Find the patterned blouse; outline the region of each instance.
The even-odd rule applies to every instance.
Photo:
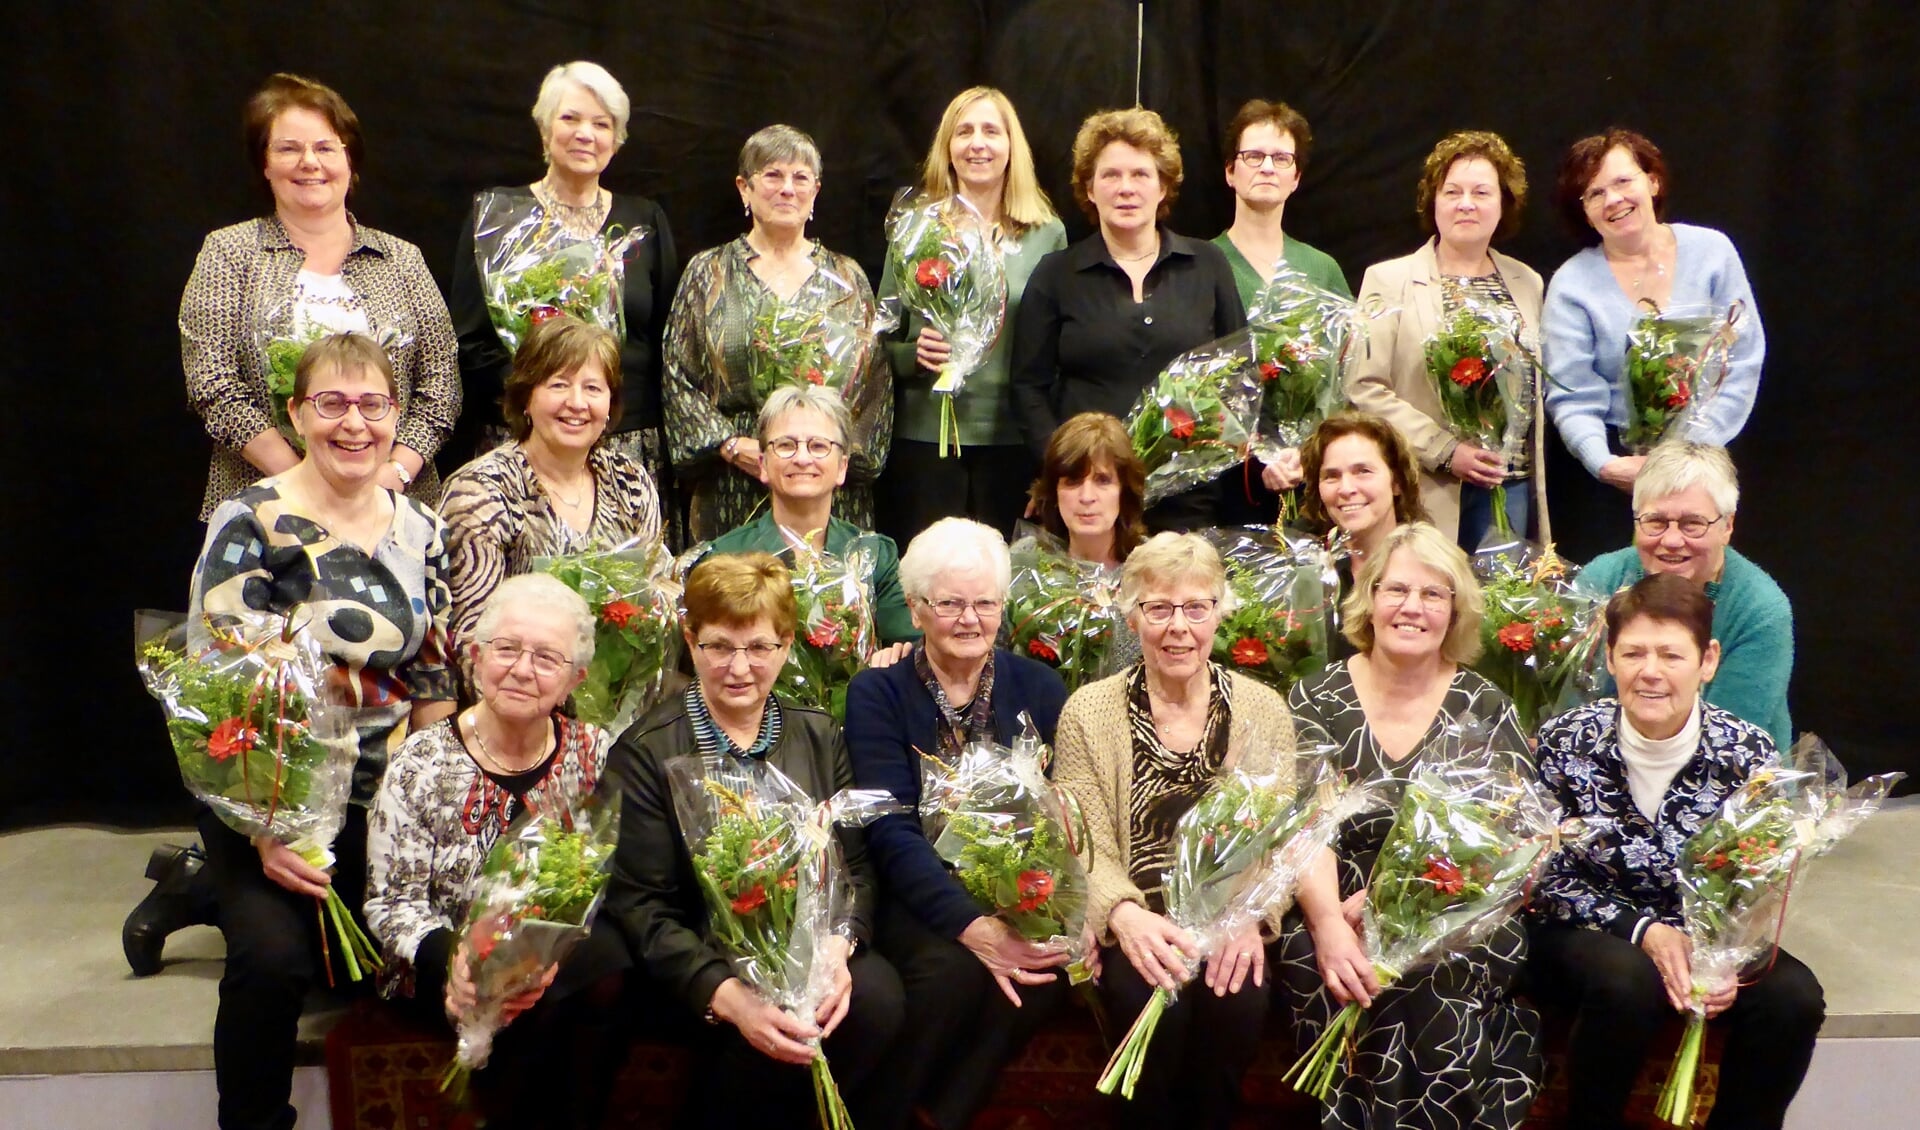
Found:
[[[189,624],[250,611],[284,613],[300,604],[313,612],[309,628],[334,666],[326,687],[333,700],[354,709],[360,756],[354,771],[352,803],[370,804],[390,756],[406,737],[408,716],[415,703],[455,699],[446,633],[450,602],[444,528],[437,514],[411,498],[395,495],[393,522],[370,556],[357,545],[338,539],[281,498],[278,478],[265,478],[217,508],[190,589]]]
[[[543,777],[516,798],[477,765],[459,735],[452,717],[410,736],[394,756],[372,806],[368,824],[366,921],[387,962],[381,980],[383,996],[413,995],[414,962],[423,941],[436,930],[456,930],[463,923],[482,864],[494,844],[520,812],[566,810],[592,794],[600,778],[613,736],[595,726],[555,715],[556,749]]]
[[[307,256],[292,243],[278,217],[269,216],[217,230],[206,237],[182,297],[179,315],[182,362],[190,405],[200,414],[215,445],[200,518],[207,519],[219,505],[261,477],[240,451],[248,442],[274,426],[259,336],[291,331],[297,280]],[[395,443],[412,449],[427,460],[407,493],[430,504],[439,498],[439,484],[431,460],[452,431],[462,406],[456,339],[440,293],[416,246],[358,223],[349,215],[355,238],[341,269],[344,282],[357,298],[374,334],[397,333],[400,342],[392,351],[398,395]]]
[[[749,266],[757,255],[744,236],[698,254],[689,261],[669,316],[663,346],[665,422],[671,460],[681,483],[690,493],[690,538],[706,542],[748,521],[765,498],[765,487],[721,459],[720,448],[731,436],[755,436],[761,399],[754,391],[748,364],[749,341],[756,312],[776,297]],[[882,349],[871,345],[849,404],[854,424],[847,484],[835,494],[834,514],[862,528],[874,528],[871,485],[884,465],[891,438],[893,406],[890,375]],[[852,258],[829,251],[816,241],[812,253],[815,273],[793,300],[820,303],[831,316],[864,324],[873,318],[875,303],[866,275]]]
[[[1607,698],[1568,712],[1546,723],[1539,734],[1539,776],[1569,816],[1609,820],[1598,837],[1581,847],[1563,849],[1551,859],[1534,893],[1530,909],[1537,917],[1589,929],[1606,930],[1636,942],[1652,921],[1683,927],[1675,873],[1686,840],[1717,815],[1724,801],[1758,769],[1777,762],[1777,750],[1766,732],[1722,709],[1703,703],[1700,751],[1672,778],[1655,818],[1648,821],[1631,797],[1619,740],[1619,700]]]
[[[1178,822],[1211,787],[1227,757],[1231,714],[1229,683],[1218,665],[1209,664],[1209,705],[1201,739],[1193,751],[1171,751],[1160,738],[1153,716],[1143,663],[1128,674],[1128,722],[1133,750],[1132,791],[1129,800],[1128,824],[1131,853],[1130,878],[1146,898],[1149,910],[1165,913],[1163,877],[1172,865],[1175,851],[1174,834]]]
[[[501,446],[462,467],[448,477],[440,507],[452,563],[451,588],[452,603],[451,638],[457,649],[467,644],[487,599],[505,578],[530,571],[534,557],[616,547],[635,538],[648,545],[660,541],[661,515],[655,484],[646,471],[630,457],[596,446],[587,459],[594,483],[593,519],[588,531],[576,531],[562,519],[518,444]]]

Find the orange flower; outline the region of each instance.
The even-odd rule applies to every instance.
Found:
[[[815,647],[825,649],[837,644],[841,635],[841,624],[836,619],[824,619],[807,633],[807,641]]]
[[[1176,438],[1185,439],[1193,436],[1196,419],[1184,409],[1169,407],[1164,412],[1164,419],[1171,435]]]
[[[1017,879],[1017,887],[1020,897],[1015,907],[1016,911],[1025,912],[1034,910],[1045,904],[1050,899],[1054,885],[1054,878],[1045,871],[1030,870],[1021,873]]]
[[[625,601],[612,601],[604,606],[601,613],[601,620],[620,628],[628,627],[632,621],[641,614],[641,609],[635,604]]]
[[[1059,659],[1057,651],[1038,637],[1029,642],[1028,649],[1029,653],[1040,660],[1051,663],[1057,663]]]
[[[1249,637],[1236,641],[1230,649],[1230,655],[1236,665],[1246,667],[1259,666],[1269,661],[1269,651],[1262,640]]]
[[[763,885],[757,884],[733,899],[730,904],[732,911],[741,915],[750,914],[766,904],[768,897]]]
[[[823,385],[826,379],[820,369],[816,368],[809,368],[804,375],[804,379],[809,383],[815,385]]]
[[[1513,652],[1527,652],[1533,650],[1535,643],[1535,626],[1531,622],[1520,621],[1503,626],[1497,633],[1498,641]]]
[[[1444,857],[1430,857],[1427,861],[1427,870],[1421,878],[1432,883],[1443,894],[1460,894],[1464,890],[1465,880],[1456,864]]]
[[[1469,357],[1460,359],[1450,370],[1449,377],[1453,382],[1463,387],[1470,387],[1486,377],[1485,363],[1479,357]]]
[[[941,259],[930,257],[919,262],[916,269],[916,281],[922,288],[933,289],[942,286],[951,274],[952,265]]]
[[[258,729],[249,725],[242,717],[231,717],[220,722],[209,736],[207,742],[207,751],[210,757],[217,761],[223,761],[243,753],[249,752],[258,747],[260,736]]]

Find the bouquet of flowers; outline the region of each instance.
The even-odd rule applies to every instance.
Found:
[[[1118,574],[1073,558],[1052,534],[1032,529],[1011,547],[1012,579],[1007,593],[1005,622],[1011,650],[1050,665],[1060,673],[1070,691],[1112,673],[1109,661],[1117,633],[1128,631],[1118,605]]]
[[[1299,448],[1326,418],[1343,407],[1346,369],[1363,351],[1369,316],[1378,316],[1377,309],[1368,314],[1354,300],[1311,284],[1299,271],[1283,261],[1248,306],[1255,360],[1262,389],[1261,406],[1252,451],[1265,462],[1272,463],[1286,450]],[[1299,504],[1297,490],[1283,494],[1283,521],[1297,520]]]
[[[1140,395],[1126,421],[1134,449],[1148,471],[1143,501],[1146,506],[1207,482],[1244,459],[1257,426],[1262,396],[1252,331],[1244,329],[1190,351],[1175,359]]]
[[[960,438],[951,400],[963,390],[966,377],[981,365],[1003,328],[1009,289],[992,228],[963,196],[935,200],[908,188],[897,195],[885,219],[889,264],[903,305],[922,316],[946,340],[952,351],[931,389],[942,397],[939,456],[960,452]]]
[[[441,1091],[463,1096],[472,1072],[486,1065],[495,1034],[504,1026],[503,1011],[508,1001],[537,987],[548,969],[565,958],[588,934],[605,886],[618,839],[618,804],[590,796],[570,808],[527,813],[494,844],[484,863],[463,925],[461,943],[477,1003],[458,1021],[456,1054],[441,1081]]]
[[[1474,564],[1483,584],[1485,612],[1481,627],[1482,651],[1473,668],[1505,693],[1514,703],[1523,731],[1532,735],[1547,718],[1591,698],[1598,689],[1602,672],[1605,600],[1578,589],[1570,582],[1573,569],[1549,550],[1529,561],[1506,554],[1477,557]]]
[[[1225,773],[1176,824],[1174,866],[1163,876],[1166,917],[1198,938],[1198,952],[1182,954],[1189,979],[1234,936],[1261,919],[1290,893],[1319,850],[1329,844],[1342,821],[1366,807],[1370,800],[1366,791],[1336,784],[1327,757],[1298,757],[1298,764],[1316,766],[1315,775],[1285,791],[1277,779],[1236,770]],[[1096,1086],[1100,1093],[1131,1098],[1157,1023],[1174,995],[1158,987],[1111,1058]]]
[[[678,607],[680,584],[673,578],[674,560],[662,545],[643,545],[635,540],[613,549],[535,558],[531,568],[554,575],[584,598],[596,621],[595,651],[584,682],[573,692],[574,709],[581,720],[619,734],[658,698],[667,676],[677,665],[681,640]]]
[[[1656,1117],[1674,1126],[1692,1124],[1695,1085],[1705,1032],[1705,998],[1733,984],[1740,973],[1776,948],[1794,878],[1806,863],[1834,846],[1876,810],[1904,773],[1873,776],[1848,789],[1844,772],[1818,737],[1808,734],[1797,742],[1791,755],[1794,768],[1760,770],[1725,801],[1719,814],[1686,842],[1676,874],[1686,931],[1690,938],[1693,1009],[1655,1109]]]
[[[1432,379],[1446,424],[1460,440],[1498,454],[1509,468],[1524,452],[1533,421],[1532,357],[1523,340],[1517,312],[1450,285],[1447,313],[1425,345],[1427,372]],[[1505,507],[1505,484],[1492,488],[1495,531],[1506,541],[1513,537]]]
[[[585,238],[570,232],[533,197],[519,192],[488,192],[475,194],[474,251],[491,320],[509,354],[516,351],[533,325],[564,314],[604,328],[625,340],[623,291],[625,263],[634,245],[651,234],[649,229],[607,229]]]
[[[854,293],[850,283],[829,271],[816,270],[794,295],[784,301],[768,294],[756,310],[749,337],[748,366],[756,400],[762,401],[778,387],[812,385],[834,388],[850,406],[857,403],[860,383],[875,343],[876,326],[867,322],[852,322],[831,312],[851,308],[848,300]]]
[[[713,940],[726,951],[736,976],[769,1002],[810,1021],[831,988],[831,970],[821,958],[831,937],[849,933],[845,915],[848,880],[832,825],[864,822],[902,808],[882,791],[847,790],[821,806],[775,767],[763,761],[708,756],[675,758],[666,767],[674,808],[708,912],[708,928]],[[818,1055],[811,1066],[821,1125],[829,1130],[851,1130],[851,1122],[824,1055]]]
[[[1254,677],[1284,695],[1300,679],[1326,668],[1329,654],[1330,610],[1339,586],[1331,555],[1319,540],[1258,527],[1233,529],[1210,529],[1201,532],[1219,551],[1226,566],[1231,601],[1214,636],[1213,660]]]
[[[246,837],[271,836],[322,870],[333,865],[331,846],[344,824],[358,748],[348,715],[329,709],[322,691],[331,666],[301,622],[306,613],[299,609],[287,616],[261,613],[221,618],[220,624],[191,625],[183,615],[144,612],[136,613],[137,665],[147,689],[161,703],[184,785],[229,827]],[[381,966],[378,950],[332,887],[317,903],[323,951],[329,951],[329,930],[337,940],[343,964],[352,981]]]
[[[839,555],[809,548],[796,549],[791,577],[798,610],[796,637],[775,686],[777,692],[799,704],[827,711],[838,721],[844,724],[847,687],[877,645],[872,609],[872,578],[878,551],[870,534],[855,537]],[[808,546],[812,543],[797,537],[789,538],[795,545]]]
[[[968,746],[956,764],[948,765],[923,754],[926,772],[920,808],[923,820],[936,813],[945,818],[933,846],[982,908],[1007,922],[1017,934],[1030,941],[1054,944],[1071,956],[1069,979],[1078,984],[1088,978],[1082,946],[1088,888],[1087,870],[1080,856],[1087,841],[1085,821],[1074,798],[1047,780],[1043,748],[1029,718],[1026,732],[1012,750],[984,743]]]
[[[1464,758],[1424,769],[1405,788],[1394,822],[1373,868],[1364,909],[1364,943],[1382,987],[1391,985],[1413,969],[1465,949],[1483,939],[1518,909],[1536,868],[1558,844],[1560,812],[1532,780],[1516,769]],[[1300,1091],[1326,1102],[1350,1053],[1363,1009],[1351,1002],[1336,1014],[1316,1042],[1284,1076]]]
[[[255,347],[259,351],[263,376],[268,389],[270,413],[274,426],[295,450],[304,452],[304,443],[292,426],[290,400],[295,388],[298,363],[309,345],[320,338],[339,331],[325,323],[306,317],[296,295],[288,295],[264,311],[254,332]],[[400,324],[383,327],[370,327],[369,335],[393,358],[412,344],[411,315],[402,311]]]
[[[1682,439],[1724,381],[1744,304],[1738,301],[1728,306],[1701,304],[1661,310],[1649,303],[1628,333],[1624,370],[1628,398],[1627,419],[1621,439],[1633,454],[1644,455],[1668,435]]]

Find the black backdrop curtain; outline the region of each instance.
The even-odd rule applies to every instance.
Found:
[[[444,284],[456,231],[475,188],[534,179],[542,169],[530,107],[546,67],[583,57],[605,63],[633,96],[631,136],[605,180],[661,199],[688,254],[743,230],[730,180],[739,144],[755,127],[784,120],[814,134],[826,159],[815,234],[879,272],[881,217],[892,190],[910,180],[947,98],[976,81],[1006,88],[1023,115],[1045,184],[1076,237],[1088,229],[1067,194],[1067,148],[1084,113],[1133,101],[1136,4],[1112,0],[524,4],[383,2],[29,5],[8,18],[0,71],[6,101],[4,491],[0,680],[0,827],[76,818],[151,823],[185,812],[158,716],[132,671],[131,610],[183,606],[209,441],[184,403],[174,321],[180,292],[205,232],[265,210],[264,191],[238,140],[241,102],[268,72],[290,69],[336,86],[362,117],[367,153],[353,207],[362,221],[418,243]],[[1141,99],[1181,131],[1188,173],[1172,226],[1209,237],[1231,217],[1219,156],[1221,125],[1247,96],[1283,97],[1308,115],[1318,139],[1288,229],[1335,255],[1355,283],[1368,263],[1407,252],[1420,238],[1411,205],[1420,159],[1451,128],[1496,129],[1529,162],[1535,197],[1524,229],[1505,249],[1547,274],[1576,248],[1546,206],[1559,156],[1573,138],[1619,121],[1655,137],[1672,164],[1672,217],[1729,232],[1752,275],[1771,345],[1757,410],[1734,450],[1745,488],[1735,543],[1778,578],[1797,608],[1794,721],[1828,737],[1857,772],[1913,765],[1915,645],[1912,332],[1917,219],[1904,203],[1914,183],[1916,14],[1895,4],[1299,4],[1149,2]],[[1556,534],[1575,560],[1627,541],[1625,501],[1597,507],[1555,490]],[[1558,450],[1550,472],[1563,487],[1583,473]]]

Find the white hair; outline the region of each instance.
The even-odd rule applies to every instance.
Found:
[[[515,575],[501,582],[486,601],[477,620],[473,638],[476,643],[490,640],[500,619],[509,608],[522,612],[549,615],[556,621],[570,624],[573,635],[573,661],[582,670],[590,663],[595,651],[595,622],[591,610],[581,595],[553,576],[545,573]]]
[[[992,528],[966,518],[948,517],[935,522],[913,538],[899,563],[898,576],[904,595],[911,598],[928,599],[937,581],[950,574],[982,572],[994,583],[996,595],[1003,600],[1010,584],[1011,570],[1008,548],[1002,535]]]
[[[1688,441],[1673,441],[1660,444],[1648,455],[1634,484],[1633,507],[1637,514],[1655,503],[1696,486],[1702,487],[1722,514],[1736,513],[1739,500],[1739,489],[1735,467],[1726,449],[1720,446]]]
[[[539,128],[544,148],[551,137],[553,123],[558,112],[560,102],[569,83],[586,90],[598,100],[613,119],[616,146],[625,144],[632,102],[622,86],[602,65],[587,61],[575,61],[553,67],[544,78],[531,113]]]
[[[837,429],[839,442],[845,447],[850,447],[852,422],[850,410],[837,390],[820,385],[784,385],[769,394],[759,413],[757,438],[764,446],[781,417],[795,411],[812,411],[824,417]]]

